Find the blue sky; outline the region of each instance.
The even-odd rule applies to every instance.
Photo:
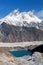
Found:
[[[0,18],[3,18],[4,17],[12,11],[16,9],[17,9],[22,12],[23,11],[31,11],[29,10],[34,11],[35,15],[36,15],[40,18],[43,18],[43,0],[0,0]],[[40,15],[39,16],[39,14],[40,14]]]

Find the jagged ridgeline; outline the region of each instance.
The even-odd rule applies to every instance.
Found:
[[[27,12],[20,12],[17,10],[14,11],[2,19],[0,21],[0,42],[20,42],[33,41],[43,41],[43,21],[41,20],[32,13],[31,11]]]

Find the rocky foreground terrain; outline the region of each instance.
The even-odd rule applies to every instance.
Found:
[[[16,57],[12,55],[8,52],[5,50],[0,48],[0,65],[43,65],[43,55],[42,57],[41,53],[37,52],[34,52],[32,55],[32,56],[27,55],[27,56],[20,57]]]

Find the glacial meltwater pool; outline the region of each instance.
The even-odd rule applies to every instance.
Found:
[[[21,57],[27,55],[32,55],[32,52],[27,50],[20,50],[18,51],[10,51],[10,53],[17,57]]]

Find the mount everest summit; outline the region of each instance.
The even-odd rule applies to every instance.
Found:
[[[43,20],[39,19],[38,17],[33,14],[34,13],[30,11],[28,12],[20,12],[17,10],[15,10],[8,15],[1,19],[0,20],[0,42],[18,42],[31,41],[38,41],[43,40]]]

